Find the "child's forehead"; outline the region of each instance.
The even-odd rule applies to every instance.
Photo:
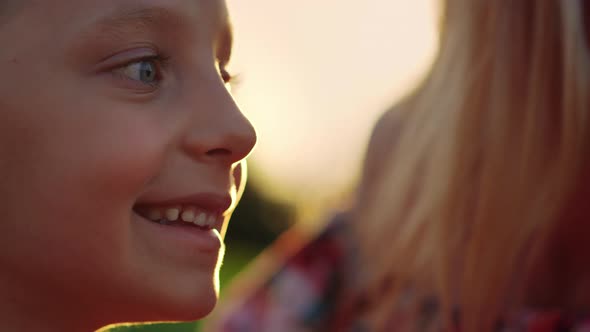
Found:
[[[218,25],[224,25],[227,20],[227,10],[225,6],[225,0],[99,0],[54,0],[50,1],[40,0],[0,0],[0,18],[4,11],[8,13],[18,8],[31,8],[33,13],[43,13],[48,20],[54,19],[58,20],[63,19],[70,23],[100,21],[104,24],[117,24],[132,16],[176,19],[182,18],[195,23],[204,23],[205,19]]]
[[[93,38],[97,36],[110,36],[116,39],[123,35],[129,35],[130,31],[144,31],[151,35],[168,36],[172,37],[176,40],[186,40],[195,38],[190,36],[204,36],[208,40],[212,38],[217,39],[229,29],[229,21],[225,0],[65,0],[24,0],[16,1],[25,7],[16,14],[9,20],[16,23],[12,29],[5,29],[3,34],[7,37],[15,32],[24,30],[33,33],[41,27],[48,27],[43,29],[36,39],[43,39],[45,35],[54,36],[59,36],[59,38],[50,37],[54,47],[64,48],[70,48],[89,38]],[[47,41],[37,40],[37,43]]]
[[[14,44],[11,48],[0,49],[0,58],[7,58],[35,59],[42,52],[46,61],[58,60],[60,64],[67,64],[80,68],[90,68],[90,63],[99,62],[114,54],[132,46],[146,45],[173,55],[178,59],[194,59],[193,51],[214,55],[220,63],[227,63],[231,54],[232,42],[231,30],[225,0],[44,0],[16,0],[22,7],[4,21],[0,21],[0,42]],[[15,35],[20,36],[18,43],[14,42]]]

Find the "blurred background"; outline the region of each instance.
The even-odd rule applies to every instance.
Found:
[[[222,291],[235,275],[283,232],[291,228],[303,238],[312,234],[323,225],[327,214],[346,205],[356,182],[372,126],[382,112],[415,86],[432,60],[435,51],[438,16],[437,0],[308,0],[288,1],[266,0],[227,0],[235,31],[235,42],[230,71],[239,77],[232,90],[239,104],[258,130],[259,142],[249,161],[249,183],[243,198],[231,222],[226,240],[227,254],[221,273]],[[197,323],[119,327],[112,331],[159,332],[187,332],[200,331]]]

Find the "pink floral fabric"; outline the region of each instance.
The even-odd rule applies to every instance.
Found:
[[[350,275],[360,271],[355,271],[355,250],[350,241],[348,221],[345,215],[340,215],[318,236],[285,262],[280,269],[261,287],[252,291],[240,306],[221,314],[220,332],[372,332],[356,316],[354,310],[341,311],[343,301],[347,301],[344,294],[350,289]],[[496,332],[590,332],[590,320],[587,315],[571,315],[557,311],[549,311],[541,312],[529,311],[509,320],[498,322]],[[388,331],[449,332],[438,327],[437,300],[432,298],[423,300],[417,310],[413,305],[411,310],[400,303],[393,308]],[[457,313],[457,326],[460,326],[460,317]],[[454,332],[462,332],[459,327]]]

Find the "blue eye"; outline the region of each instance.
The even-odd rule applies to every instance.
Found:
[[[129,64],[121,68],[120,73],[124,75],[130,79],[146,84],[152,85],[157,84],[160,79],[159,67],[155,60],[141,60]]]

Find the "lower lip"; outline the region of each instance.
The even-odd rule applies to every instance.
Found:
[[[134,217],[141,219],[142,224],[146,224],[148,232],[153,233],[153,237],[160,237],[159,241],[170,243],[185,250],[195,251],[217,255],[222,247],[223,246],[223,242],[219,233],[216,229],[212,229],[206,230],[188,225],[187,226],[177,225],[164,225],[154,222],[134,213]]]

